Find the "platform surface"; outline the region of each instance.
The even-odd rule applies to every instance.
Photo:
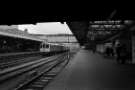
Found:
[[[62,71],[58,76],[56,76],[54,80],[50,83],[48,85],[44,90],[135,90],[135,65],[131,65],[125,64],[127,65],[117,64],[115,61],[115,60],[105,58],[101,55],[96,53],[97,54],[93,54],[93,53],[86,50],[80,50],[75,56],[69,63]]]

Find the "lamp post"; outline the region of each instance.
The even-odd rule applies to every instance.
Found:
[[[70,51],[70,49],[69,42],[70,44],[69,39],[69,33],[68,36],[68,47]]]

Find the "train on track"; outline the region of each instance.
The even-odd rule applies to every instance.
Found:
[[[59,44],[48,43],[42,42],[40,46],[40,52],[52,52],[56,51],[54,52],[67,51],[68,49],[69,48],[63,45]]]
[[[24,32],[20,30],[15,29],[11,30],[1,30],[0,28],[0,54],[6,53],[27,52],[37,52],[35,51],[43,53],[55,52],[53,53],[59,52],[63,52],[68,50],[68,48],[66,46],[58,44],[54,44],[48,43],[48,42],[34,36],[30,34]]]

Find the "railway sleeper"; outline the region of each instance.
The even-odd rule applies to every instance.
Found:
[[[21,89],[24,90],[30,90],[28,89],[33,90],[43,90],[43,87],[41,86],[37,86],[39,87],[29,87],[26,89]]]
[[[41,85],[46,83],[50,80],[45,79],[44,81],[42,80],[38,81],[33,83],[32,85],[38,84],[42,84]]]
[[[54,76],[53,77],[51,76],[48,77],[45,76],[41,77],[40,81],[41,80],[52,80]]]
[[[43,76],[46,78],[48,78],[56,76],[56,73],[48,73]]]

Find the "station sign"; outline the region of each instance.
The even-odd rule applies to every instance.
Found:
[[[107,24],[111,25],[113,25],[111,24],[116,25],[129,24],[133,22],[130,20],[107,20],[105,21],[90,21],[89,24],[94,25],[101,25],[105,24],[103,25]]]
[[[105,21],[92,21],[94,22],[90,21],[90,24],[101,24],[99,25],[106,24],[111,24],[109,25],[116,24],[121,24],[123,22],[120,20],[115,20],[117,21],[113,20],[109,20]]]
[[[107,31],[105,30],[110,31],[112,31],[115,30],[113,31],[122,30],[122,28],[126,25],[130,24],[132,22],[130,20],[126,20],[124,21],[120,20],[112,21],[114,20],[110,21],[90,21],[89,24],[89,29],[91,30],[93,27],[93,30],[98,31]]]

